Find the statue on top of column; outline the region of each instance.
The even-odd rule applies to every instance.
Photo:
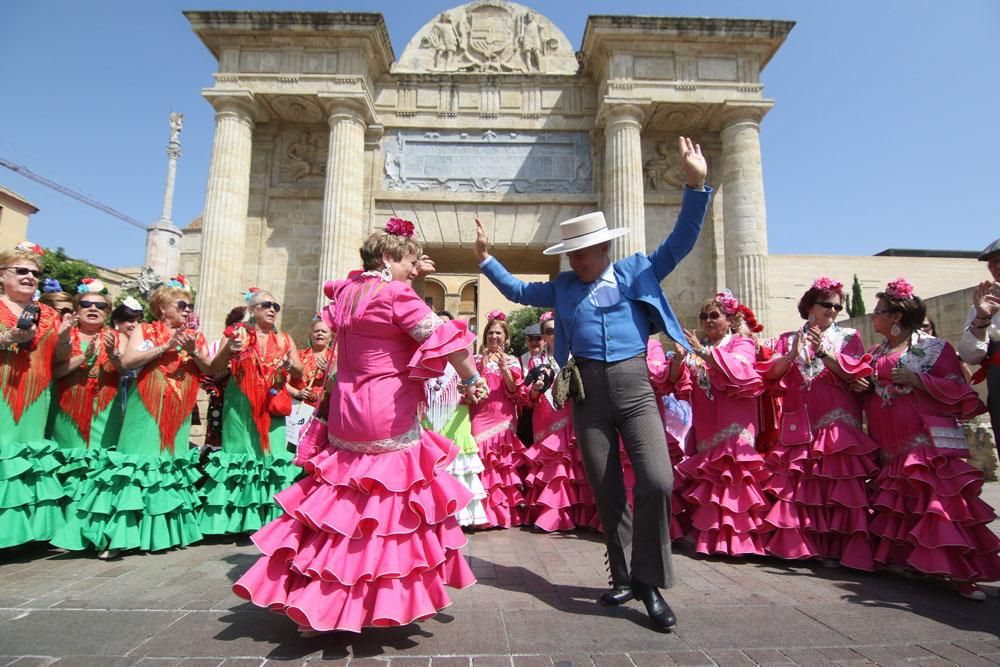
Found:
[[[170,141],[171,143],[175,143],[179,142],[179,135],[183,127],[183,113],[172,112],[169,118],[169,122],[171,130]]]

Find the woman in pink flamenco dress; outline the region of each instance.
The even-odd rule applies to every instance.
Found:
[[[898,278],[877,295],[879,301],[871,316],[875,331],[886,339],[871,350],[875,375],[868,380],[871,390],[865,405],[870,435],[881,445],[883,466],[871,485],[872,525],[876,563],[952,580],[963,597],[982,601],[986,595],[975,583],[1000,579],[1000,541],[988,527],[996,513],[980,497],[984,474],[967,463],[968,447],[958,420],[967,420],[987,410],[965,379],[955,350],[947,342],[919,331],[927,309],[904,278]]]
[[[483,353],[476,356],[476,367],[488,386],[488,393],[484,400],[470,406],[472,433],[478,444],[480,457],[485,469],[480,478],[488,496],[483,500],[487,521],[482,527],[496,527],[507,528],[523,525],[525,500],[522,491],[522,479],[516,467],[522,463],[523,445],[516,435],[517,417],[517,398],[522,382],[522,372],[517,358],[507,354],[505,348],[510,338],[505,314],[498,310],[488,312],[488,321],[483,334]]]
[[[754,448],[757,425],[757,397],[763,392],[763,381],[755,369],[756,345],[748,333],[760,330],[751,311],[726,290],[705,302],[699,315],[707,341],[703,344],[693,332],[684,330],[695,354],[680,354],[684,361],[683,372],[689,374],[691,386],[689,399],[693,414],[693,426],[688,446],[689,457],[677,466],[679,493],[690,513],[695,550],[700,553],[736,556],[765,554],[759,530],[769,506],[762,489],[767,477],[762,457]]]
[[[861,403],[849,384],[873,373],[857,330],[838,327],[834,321],[843,308],[843,283],[822,276],[804,293],[798,305],[799,314],[807,323],[804,328],[782,334],[775,343],[775,355],[757,365],[773,393],[781,396],[784,408],[778,444],[764,458],[771,475],[767,488],[774,502],[762,529],[766,552],[785,559],[819,558],[832,567],[838,563],[869,572],[875,570],[869,533],[867,482],[876,469],[877,444],[862,431]]]
[[[691,427],[691,404],[677,396],[689,397],[691,389],[690,374],[683,372],[683,361],[674,351],[668,357],[660,341],[651,337],[647,343],[647,366],[651,383],[658,401],[664,425],[670,460],[675,471],[684,458],[684,444]],[[690,517],[676,484],[672,493],[671,509],[672,513],[670,528],[671,540],[679,540],[691,531]],[[630,499],[635,476],[622,449],[627,485],[630,474],[632,486],[627,486]],[[678,370],[671,375],[674,366]]]
[[[548,380],[541,378],[529,385],[522,385],[519,399],[525,404],[532,406],[533,446],[522,455],[529,466],[524,479],[527,496],[527,523],[547,532],[569,531],[579,527],[599,527],[594,497],[586,480],[582,461],[573,432],[569,403],[558,409],[554,407],[551,383],[559,368],[557,362],[548,352],[553,341],[555,325],[551,312],[543,313],[539,323],[545,347],[542,355],[530,357],[527,364],[529,374],[537,367],[544,367]]]
[[[420,427],[418,412],[426,379],[440,375],[449,361],[456,367],[465,391],[477,397],[486,391],[467,350],[474,340],[463,322],[442,322],[407,283],[420,257],[420,248],[412,238],[412,223],[392,218],[384,231],[376,230],[360,249],[365,271],[325,285],[324,291],[331,301],[321,315],[338,334],[338,373],[331,395],[328,424],[314,419],[300,441],[298,455],[308,476],[275,496],[285,513],[251,537],[264,554],[234,585],[234,592],[256,604],[288,615],[306,636],[333,630],[357,632],[368,626],[398,626],[429,618],[452,602],[443,587],[466,588],[476,581],[461,552],[467,541],[454,515],[468,504],[471,493],[444,470],[459,451],[450,440]]]

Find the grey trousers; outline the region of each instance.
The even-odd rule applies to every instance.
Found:
[[[573,427],[579,444],[588,481],[595,495],[598,513],[604,528],[612,582],[614,586],[628,585],[630,574],[640,582],[662,588],[670,587],[673,582],[669,528],[673,471],[668,452],[664,429],[655,396],[650,383],[644,354],[615,363],[583,359],[576,360],[587,398],[572,404]],[[631,461],[636,479],[634,494],[635,516],[628,508],[619,451],[619,433]]]

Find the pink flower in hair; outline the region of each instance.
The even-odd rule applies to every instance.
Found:
[[[506,314],[502,311],[498,309],[492,309],[487,315],[487,321],[499,320],[504,321],[507,319]]]
[[[715,299],[719,304],[724,314],[730,316],[734,314],[739,310],[740,303],[728,288],[715,295]]]
[[[840,292],[843,288],[843,283],[829,277],[823,276],[816,279],[812,284],[812,288],[825,291]]]
[[[546,311],[541,314],[539,319],[539,323],[543,323],[554,319],[554,315],[553,311]]]
[[[903,277],[898,277],[897,279],[888,283],[885,292],[890,297],[901,300],[905,300],[912,299],[914,295],[914,287]]]
[[[415,229],[414,224],[410,221],[392,216],[388,221],[384,229],[390,234],[408,237],[413,237]]]

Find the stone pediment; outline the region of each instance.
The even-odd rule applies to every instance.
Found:
[[[573,47],[559,28],[544,16],[520,4],[495,0],[481,0],[444,11],[425,24],[410,41],[398,62],[393,65],[392,71],[400,73],[457,72],[567,75],[577,73],[578,64]]]

